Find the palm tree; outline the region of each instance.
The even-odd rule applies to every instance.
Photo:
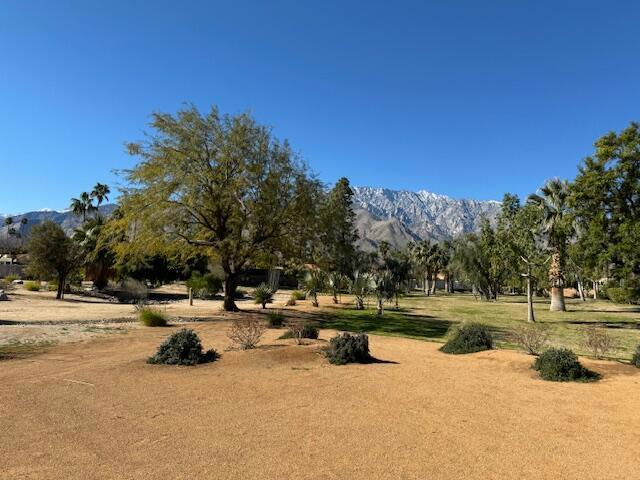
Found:
[[[326,280],[324,272],[318,269],[308,270],[304,282],[304,287],[306,292],[312,299],[312,304],[315,308],[319,306],[317,296],[325,287]]]
[[[355,296],[356,310],[364,310],[364,300],[370,291],[371,281],[370,275],[366,273],[358,271],[355,271],[353,277],[350,283],[350,292]]]
[[[108,195],[111,193],[108,185],[99,183],[96,183],[91,193],[91,197],[96,199],[97,203],[97,207],[98,209],[104,200],[109,201]]]
[[[70,208],[73,214],[77,216],[81,216],[83,220],[83,224],[86,220],[87,214],[98,209],[93,205],[92,198],[90,194],[86,192],[82,192],[79,198],[71,198]]]
[[[345,284],[346,277],[341,273],[337,271],[333,271],[328,274],[327,280],[333,296],[333,303],[336,304],[340,303],[338,296],[343,288]]]
[[[529,195],[528,203],[538,208],[542,214],[541,230],[545,237],[551,253],[551,260],[549,272],[549,279],[552,287],[550,311],[566,311],[564,296],[566,252],[568,240],[573,232],[573,224],[571,218],[571,212],[567,202],[569,194],[569,183],[565,180],[551,179],[541,189],[539,194]]]
[[[392,299],[395,291],[394,286],[393,276],[390,270],[384,267],[378,269],[372,274],[371,289],[375,296],[377,301],[377,308],[376,315],[383,315],[383,306],[384,302]]]

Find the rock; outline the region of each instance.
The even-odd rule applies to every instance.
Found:
[[[4,290],[0,290],[0,301],[8,301],[9,299],[7,295]]]

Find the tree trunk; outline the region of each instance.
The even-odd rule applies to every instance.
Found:
[[[598,285],[596,281],[594,279],[593,282],[593,299],[596,300],[597,300],[598,296],[597,298]]]
[[[527,298],[528,316],[527,321],[532,323],[535,322],[535,318],[533,306],[533,292],[532,285],[531,268],[532,267],[528,266],[527,279]]]
[[[356,297],[356,310],[364,310],[364,302],[362,298],[360,297]]]
[[[434,295],[436,294],[437,280],[437,272],[433,274],[431,289],[431,294]]]
[[[580,297],[582,301],[586,301],[585,293],[584,290],[584,286],[582,280],[578,280],[577,285],[578,292]]]
[[[383,302],[382,298],[378,298],[377,305],[377,315],[382,315],[383,313]]]
[[[226,311],[235,312],[239,311],[239,310],[235,302],[235,295],[237,287],[236,280],[236,274],[229,272],[225,272],[224,285],[224,298],[223,309]]]
[[[424,292],[428,297],[430,294],[431,289],[430,284],[430,275],[428,272],[424,279],[424,286],[425,284]]]
[[[564,278],[562,253],[560,249],[556,248],[552,253],[549,274],[549,279],[552,287],[551,290],[551,298],[550,311],[566,311],[564,296]]]
[[[58,285],[57,290],[56,299],[60,300],[64,298],[64,289],[65,277],[61,275],[59,275],[58,280]]]
[[[194,289],[190,288],[188,290],[189,301],[189,305],[192,306],[193,306],[193,290]]]

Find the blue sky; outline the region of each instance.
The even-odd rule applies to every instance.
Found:
[[[326,183],[345,175],[355,184],[414,190],[423,189],[458,197],[498,200],[506,190],[525,196],[551,176],[573,178],[578,162],[592,151],[592,142],[605,131],[622,129],[630,120],[640,120],[640,34],[640,6],[639,2],[543,1],[296,1],[174,1],[0,1],[0,213],[46,208],[66,208],[69,198],[101,181],[116,187],[119,180],[111,170],[129,167],[135,161],[124,153],[123,142],[140,139],[152,111],[175,111],[188,101],[206,110],[213,102],[229,114],[250,110],[259,121],[273,126],[277,136],[287,138]]]

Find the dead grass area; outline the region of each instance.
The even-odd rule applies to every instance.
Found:
[[[392,363],[332,366],[317,352],[333,331],[322,330],[320,341],[303,346],[275,339],[282,331],[268,330],[263,347],[249,351],[228,351],[227,322],[190,324],[202,338],[204,347],[223,352],[220,361],[195,367],[172,367],[145,364],[145,360],[174,328],[138,329],[126,334],[53,347],[39,356],[0,362],[0,429],[3,441],[0,465],[1,479],[149,479],[153,478],[262,479],[285,478],[316,479],[502,479],[506,478],[569,479],[627,479],[636,477],[638,464],[636,449],[640,433],[640,375],[635,368],[611,362],[584,360],[585,365],[605,375],[601,381],[593,384],[562,384],[542,382],[530,368],[532,357],[512,351],[492,351],[452,357],[438,351],[439,344],[394,337],[371,336],[372,355]]]

